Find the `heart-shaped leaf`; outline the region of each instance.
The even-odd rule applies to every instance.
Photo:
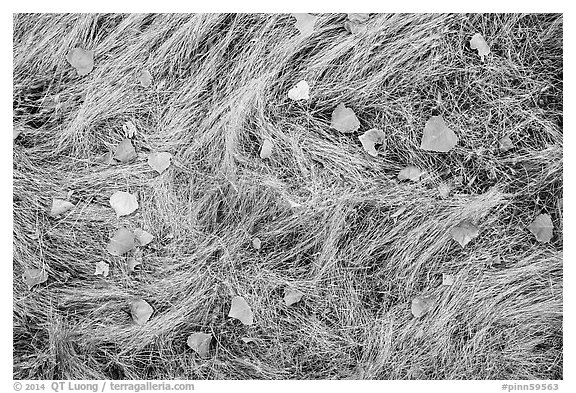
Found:
[[[50,214],[51,217],[55,217],[59,215],[63,214],[70,210],[74,208],[74,204],[68,201],[54,198],[53,201],[51,209]]]
[[[463,248],[472,240],[478,236],[479,230],[477,226],[473,224],[470,220],[464,220],[450,230],[450,234],[454,240],[456,240]]]
[[[139,206],[137,199],[136,194],[131,194],[127,192],[121,191],[116,191],[110,198],[110,205],[115,211],[118,218],[122,216],[128,215],[134,212]]]
[[[198,332],[192,334],[188,336],[187,343],[188,346],[202,357],[206,357],[209,355],[210,345],[212,339],[212,335],[204,333]]]
[[[134,230],[134,235],[136,240],[140,246],[145,246],[151,242],[152,242],[154,236],[151,234],[142,229],[138,228]]]
[[[107,251],[111,254],[116,256],[120,256],[131,250],[135,247],[135,241],[134,234],[126,228],[122,227],[116,231],[114,235],[110,240],[107,246]]]
[[[114,158],[119,161],[125,163],[134,160],[137,156],[135,149],[130,139],[125,138],[117,147],[114,153]]]
[[[147,70],[142,70],[138,78],[138,80],[142,86],[146,88],[149,87],[152,81],[152,77],[151,73]]]
[[[360,127],[360,123],[352,109],[348,108],[341,102],[335,109],[332,113],[331,119],[331,123],[330,127],[335,129],[340,132],[345,133],[349,133],[357,131]]]
[[[426,296],[420,296],[413,299],[411,307],[411,311],[414,317],[419,318],[424,315],[432,309],[436,301],[435,297],[431,295]]]
[[[266,138],[263,142],[261,147],[260,154],[261,159],[265,159],[270,158],[272,154],[272,150],[274,146],[272,141],[270,139]]]
[[[171,165],[172,154],[167,152],[156,152],[148,154],[148,165],[160,174],[161,174]]]
[[[25,269],[22,277],[29,289],[36,285],[46,282],[48,278],[48,275],[46,271],[42,269]]]
[[[101,261],[100,261],[96,263],[95,267],[95,271],[94,275],[101,275],[105,277],[107,277],[109,274],[109,264],[105,262]]]
[[[454,148],[458,141],[456,134],[449,128],[447,126],[442,116],[432,116],[426,123],[424,130],[420,148],[425,150],[437,152],[447,152]]]
[[[130,302],[130,310],[133,321],[138,325],[143,325],[147,323],[153,313],[153,308],[145,300],[140,299]]]
[[[284,301],[286,305],[286,306],[290,306],[300,301],[303,296],[303,293],[297,290],[292,288],[286,287],[284,293]]]
[[[362,135],[358,137],[365,151],[372,156],[375,157],[378,155],[378,151],[376,150],[375,145],[380,145],[380,151],[383,152],[386,150],[386,138],[385,134],[382,130],[378,129],[371,129],[367,131]]]
[[[409,180],[415,182],[419,180],[420,178],[424,173],[421,169],[415,166],[411,165],[406,167],[399,172],[397,176],[399,180]]]
[[[553,224],[550,215],[546,214],[539,214],[534,220],[528,227],[528,228],[535,236],[538,241],[544,243],[548,242],[552,239],[553,235]]]
[[[245,325],[253,325],[253,313],[250,307],[247,303],[244,298],[239,296],[235,296],[232,300],[230,310],[228,316],[239,320]]]
[[[94,62],[94,52],[77,47],[73,49],[68,53],[66,57],[68,62],[77,70],[78,75],[83,76],[88,74],[93,70]]]
[[[482,58],[480,59],[484,60],[484,56],[488,55],[490,52],[490,48],[489,46],[482,35],[478,33],[477,33],[472,36],[472,37],[470,41],[470,47],[473,49],[477,49],[478,55]]]
[[[300,38],[303,39],[311,35],[314,31],[314,27],[317,17],[307,13],[293,13],[292,16],[296,19],[295,26],[298,30],[300,34]]]
[[[288,97],[293,100],[307,100],[310,98],[309,95],[309,87],[308,83],[304,80],[300,81],[293,87],[288,91]]]

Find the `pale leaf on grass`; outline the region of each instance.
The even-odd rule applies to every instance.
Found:
[[[54,198],[53,200],[51,209],[50,214],[51,217],[55,217],[65,213],[70,210],[74,208],[74,204],[68,201],[60,199]]]
[[[424,150],[438,152],[447,152],[456,146],[458,139],[456,135],[446,124],[442,116],[432,116],[427,122],[424,129],[420,148]]]
[[[253,249],[260,250],[261,248],[261,240],[257,237],[256,237],[252,239],[252,246],[255,248]]]
[[[411,310],[412,314],[415,318],[419,318],[423,316],[430,311],[433,307],[436,301],[435,297],[431,295],[426,296],[420,296],[413,299],[411,306]]]
[[[210,349],[210,344],[212,339],[212,335],[204,333],[198,332],[192,334],[188,336],[187,341],[188,346],[202,357],[208,357]]]
[[[331,117],[331,123],[330,127],[335,129],[340,132],[345,133],[351,133],[356,131],[360,128],[360,123],[354,112],[351,108],[347,108],[342,102],[333,110]]]
[[[358,137],[365,151],[370,155],[374,157],[378,156],[378,152],[384,152],[387,146],[386,141],[386,135],[382,130],[373,128],[367,131],[362,135]],[[379,145],[380,147],[377,152],[376,145]]]
[[[110,240],[107,246],[107,251],[111,254],[116,256],[120,256],[130,251],[135,248],[135,241],[134,234],[126,228],[122,227],[116,231],[114,235]]]
[[[122,216],[128,215],[134,212],[139,206],[137,199],[136,194],[132,194],[127,192],[121,191],[116,191],[110,198],[110,204],[116,213],[117,217],[118,218]]]
[[[508,136],[503,136],[499,141],[499,150],[503,152],[505,152],[514,148],[514,145],[510,137]]]
[[[357,22],[362,23],[368,21],[370,16],[369,13],[347,13],[347,17],[349,21]]]
[[[472,37],[470,41],[470,47],[477,50],[478,54],[481,58],[483,60],[484,60],[484,56],[488,55],[490,52],[490,48],[489,46],[482,35],[478,33],[477,33],[472,36]]]
[[[440,196],[445,199],[449,197],[451,189],[450,190],[450,186],[443,182],[438,187],[438,191]]]
[[[153,308],[145,300],[140,299],[130,302],[130,310],[133,321],[138,325],[143,325],[147,323],[153,313]]]
[[[255,338],[247,337],[242,337],[241,339],[244,343],[248,344],[249,343],[255,342],[256,340]]]
[[[293,13],[292,16],[296,19],[295,26],[298,30],[300,34],[300,38],[303,39],[311,35],[314,31],[314,26],[316,22],[317,17],[307,13]]]
[[[272,141],[270,139],[266,138],[263,142],[261,147],[260,154],[261,159],[266,159],[271,157],[273,149],[274,146]]]
[[[145,246],[148,244],[153,241],[154,236],[146,231],[140,228],[138,228],[134,230],[134,235],[139,246]]]
[[[286,287],[284,293],[284,301],[286,305],[286,306],[290,306],[294,304],[299,302],[302,298],[304,294],[300,291],[292,288]]]
[[[109,274],[109,264],[105,262],[101,261],[100,261],[95,264],[95,271],[94,275],[101,275],[105,277],[107,277]]]
[[[66,58],[69,63],[77,70],[78,75],[83,76],[88,74],[93,70],[94,62],[94,52],[77,47],[73,49],[67,54]]]
[[[477,226],[473,224],[470,220],[464,220],[450,230],[450,234],[452,238],[460,244],[463,248],[472,240],[478,236],[479,230]]]
[[[455,280],[454,276],[450,274],[443,273],[442,276],[442,285],[445,286],[450,286],[454,284]]]
[[[400,170],[397,176],[399,180],[409,180],[415,182],[419,180],[420,178],[424,173],[421,169],[415,166],[411,165],[410,165]]]
[[[127,267],[129,272],[135,272],[136,267],[142,264],[141,263],[141,262],[135,258],[134,257],[130,257],[127,262]]]
[[[235,296],[232,300],[230,310],[228,316],[239,320],[245,325],[253,325],[253,313],[250,307],[244,298],[240,296]]]
[[[129,162],[135,159],[137,156],[135,149],[130,139],[125,138],[117,147],[114,153],[114,158],[119,161],[125,163]]]
[[[106,153],[96,158],[96,161],[103,164],[107,165],[111,165],[115,163],[114,158],[114,153],[109,151],[109,152]]]
[[[24,281],[30,290],[34,286],[46,282],[48,278],[48,275],[46,271],[42,269],[25,269],[22,277]]]
[[[123,130],[126,138],[132,138],[136,135],[137,129],[135,125],[131,120],[127,120],[123,126]]]
[[[550,214],[539,214],[529,226],[528,228],[535,236],[538,241],[544,243],[548,242],[552,239],[553,235],[553,225]]]
[[[148,155],[148,163],[150,167],[160,174],[161,174],[171,165],[172,154],[167,152],[153,152]]]
[[[140,74],[139,75],[138,80],[142,86],[146,88],[149,87],[152,81],[152,77],[151,73],[147,70],[142,70]]]
[[[301,80],[293,87],[288,91],[288,97],[293,100],[307,100],[310,98],[309,95],[309,89],[310,89],[308,84],[305,80]]]

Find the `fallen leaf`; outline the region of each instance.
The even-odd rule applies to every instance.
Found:
[[[139,206],[137,199],[136,194],[131,194],[127,192],[121,191],[116,191],[110,198],[110,205],[115,211],[118,218],[122,216],[128,215],[134,212]]]
[[[428,151],[443,152],[447,152],[454,148],[458,141],[456,134],[449,128],[447,126],[442,116],[432,116],[426,123],[424,130],[420,148]]]
[[[314,26],[317,18],[311,14],[305,13],[293,13],[292,16],[296,19],[295,26],[298,30],[300,34],[300,38],[303,39],[311,35],[314,31]]]
[[[349,33],[353,34],[357,34],[359,33],[367,30],[367,26],[363,23],[356,22],[352,21],[345,21],[344,23],[344,27]]]
[[[293,87],[288,91],[288,97],[293,100],[307,100],[310,98],[309,95],[309,87],[308,83],[304,80],[300,81]]]
[[[362,23],[365,22],[369,20],[369,13],[348,13],[347,16],[348,20],[354,22],[358,22]]]
[[[204,333],[198,332],[192,334],[188,336],[187,343],[188,346],[202,357],[206,357],[209,355],[210,345],[212,339],[212,335]]]
[[[505,152],[513,148],[514,148],[514,146],[512,140],[507,136],[503,136],[499,141],[499,149],[503,152]]]
[[[252,244],[253,246],[256,250],[260,250],[261,248],[261,240],[257,237],[256,237],[252,240]]]
[[[109,264],[105,262],[101,261],[100,261],[96,263],[95,267],[95,271],[94,275],[101,275],[105,277],[107,277],[109,274]]]
[[[528,227],[528,228],[535,236],[538,241],[544,243],[548,242],[552,239],[553,235],[553,225],[550,214],[539,214],[534,220]]]
[[[131,257],[130,257],[127,262],[127,265],[129,272],[134,272],[136,267],[137,266],[141,265],[141,262],[136,259],[137,258]]]
[[[135,149],[130,139],[126,138],[117,146],[114,154],[114,158],[121,162],[129,162],[135,159],[137,156]]]
[[[46,282],[48,278],[48,275],[45,270],[41,269],[25,269],[22,277],[29,289],[36,285]]]
[[[146,324],[153,313],[153,308],[145,300],[139,299],[130,303],[130,310],[133,321],[138,325],[142,325]]]
[[[139,246],[145,246],[151,242],[152,242],[154,236],[143,229],[138,228],[134,230],[134,235],[137,242]]]
[[[455,280],[453,275],[444,273],[442,275],[442,285],[447,286],[452,286]]]
[[[380,151],[383,152],[385,151],[387,146],[386,141],[386,135],[382,130],[373,128],[367,131],[362,135],[358,137],[365,151],[370,155],[374,157],[378,156],[378,151],[376,150],[375,145],[380,145]]]
[[[78,47],[73,49],[68,53],[66,57],[68,62],[77,70],[78,75],[83,76],[88,74],[93,70],[94,62],[94,52],[89,50],[85,50]]]
[[[472,37],[470,41],[470,47],[473,49],[477,49],[478,55],[482,58],[480,59],[484,60],[484,56],[488,55],[490,52],[490,48],[482,35],[478,33],[477,33],[472,36]]]
[[[151,73],[147,70],[143,70],[140,74],[138,78],[138,80],[142,86],[146,88],[149,87],[152,81],[152,77]]]
[[[135,125],[132,121],[128,120],[127,120],[125,124],[122,125],[123,129],[126,138],[132,138],[136,135],[137,129]]]
[[[286,306],[290,306],[300,301],[303,296],[303,293],[295,289],[294,289],[287,287],[284,292],[284,301],[286,305]]]
[[[348,108],[341,102],[335,109],[332,113],[331,119],[331,123],[330,127],[335,129],[340,132],[345,133],[349,133],[357,131],[360,127],[360,123],[352,109]]]
[[[450,234],[454,240],[458,242],[463,248],[472,240],[478,236],[479,230],[477,226],[473,224],[470,220],[464,220],[450,230]]]
[[[272,153],[273,146],[274,146],[272,141],[270,139],[266,138],[266,140],[265,138],[261,147],[260,154],[261,159],[266,159],[271,157]]]
[[[241,339],[244,343],[248,343],[255,342],[256,340],[256,339],[249,337],[242,337]]]
[[[16,129],[18,128],[13,128],[13,140],[17,139],[18,136],[22,133],[22,129],[20,128]]]
[[[114,154],[110,151],[102,155],[97,158],[96,159],[97,162],[102,163],[108,165],[110,165],[114,163]]]
[[[441,197],[444,198],[448,198],[451,190],[450,191],[450,187],[445,183],[441,183],[438,187],[438,191]]]
[[[410,165],[399,171],[398,175],[397,176],[399,180],[409,180],[415,182],[419,180],[420,178],[424,173],[421,169],[415,166]]]
[[[149,166],[160,174],[161,174],[171,165],[172,154],[167,152],[156,152],[148,154],[148,162]]]
[[[107,246],[107,251],[111,254],[116,256],[120,256],[131,250],[135,247],[135,241],[134,234],[126,228],[122,227],[116,231],[114,235],[110,240]]]
[[[68,201],[54,198],[53,201],[51,209],[50,214],[51,217],[55,217],[60,215],[74,208],[74,204]]]
[[[253,325],[253,313],[250,307],[247,303],[244,298],[239,296],[235,296],[232,300],[230,310],[228,316],[239,320],[245,325]]]
[[[424,315],[432,309],[436,300],[434,296],[430,295],[424,296],[417,297],[413,299],[411,307],[411,311],[414,317],[419,318]]]

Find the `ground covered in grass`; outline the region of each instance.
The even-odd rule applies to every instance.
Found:
[[[287,379],[521,379],[562,378],[562,15],[372,15],[365,30],[353,35],[343,27],[347,14],[319,14],[312,36],[301,38],[290,15],[138,15],[14,15],[13,41],[14,126],[20,133],[13,146],[14,287],[13,314],[14,378],[75,379]],[[424,125],[433,115],[441,115],[460,140],[448,154],[419,149]],[[111,256],[105,246],[118,227],[143,228],[155,236],[152,243],[121,257]],[[104,164],[97,159],[120,144],[128,119],[137,126],[133,141],[139,157],[128,163]],[[340,102],[353,109],[361,123],[358,133],[344,134],[330,128],[331,113]],[[138,194],[137,212],[118,219],[109,204],[110,196],[119,190]],[[374,158],[363,150],[358,136],[372,127],[385,131],[387,149]],[[94,51],[94,70],[81,77],[65,58],[74,46]],[[464,249],[450,237],[449,230],[465,218],[479,225],[479,234]],[[542,212],[553,217],[554,237],[547,243],[538,242],[527,226]],[[255,323],[249,327],[228,316],[232,297],[241,295],[253,309]],[[196,331],[213,335],[209,356],[202,358],[185,344],[188,336]],[[145,299],[155,311],[143,326],[133,323],[128,304],[134,299]],[[147,152],[166,151],[173,155],[171,166],[159,176],[146,162]],[[411,299],[423,295],[437,299],[432,309],[419,319],[411,315]],[[49,215],[53,197],[65,199],[69,190],[74,208],[56,219]],[[468,44],[474,32],[483,34],[492,51],[483,61]],[[303,78],[310,84],[310,100],[293,102],[286,93]],[[48,281],[29,289],[21,277],[25,269],[44,269]],[[428,172],[417,182],[398,181],[397,172],[409,164]],[[286,287],[303,292],[302,301],[287,307],[282,298]],[[266,138],[275,143],[271,158],[260,159],[260,147]],[[110,276],[95,275],[95,264],[102,261],[110,264]],[[144,88],[137,79],[143,69],[152,73],[152,85]],[[509,137],[514,147],[506,152],[498,146],[502,137]],[[127,266],[129,256],[143,263],[132,273]],[[443,272],[456,278],[452,286],[441,285]],[[449,186],[449,195],[440,196],[439,185]],[[252,246],[254,236],[261,240],[260,251]]]

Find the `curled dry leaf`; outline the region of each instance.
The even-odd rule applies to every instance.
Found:
[[[212,339],[212,335],[204,333],[198,332],[192,334],[188,336],[187,343],[188,346],[202,357],[206,357],[209,355],[210,345]]]
[[[409,180],[414,182],[418,181],[423,174],[424,172],[419,168],[415,166],[410,165],[399,171],[398,176],[397,176],[399,180]]]
[[[345,133],[349,133],[357,131],[360,127],[360,123],[352,109],[348,108],[341,102],[335,109],[332,113],[331,118],[331,123],[330,127],[335,129],[340,132]]]
[[[247,303],[244,298],[239,296],[235,296],[232,300],[230,310],[228,316],[239,320],[245,325],[253,325],[253,313],[250,307]]]
[[[266,140],[265,138],[261,147],[260,154],[261,159],[266,159],[271,157],[272,153],[273,146],[274,146],[272,141],[270,139],[266,138]]]
[[[311,14],[305,13],[294,13],[290,15],[296,19],[295,26],[298,30],[300,34],[300,38],[303,39],[311,35],[314,31],[314,26],[317,18]]]
[[[46,282],[48,278],[48,275],[46,271],[42,269],[25,269],[22,277],[29,289],[36,285]]]
[[[241,339],[244,343],[248,343],[255,342],[256,340],[255,338],[247,337],[242,337]]]
[[[413,299],[411,307],[411,311],[414,317],[419,318],[424,315],[432,309],[436,301],[435,297],[431,295],[426,296],[420,296]]]
[[[135,241],[134,234],[126,228],[122,227],[116,231],[114,235],[110,240],[107,246],[107,251],[111,254],[116,256],[120,256],[131,250],[135,247]]]
[[[153,308],[145,300],[140,299],[130,302],[130,310],[133,321],[138,325],[143,325],[147,323],[153,313]]]
[[[255,237],[252,241],[252,246],[255,248],[253,249],[260,250],[261,248],[261,240],[257,237]]]
[[[77,47],[73,49],[68,53],[66,57],[68,62],[77,70],[78,75],[83,76],[88,74],[93,70],[94,62],[94,52]]]
[[[378,151],[376,150],[375,145],[380,145],[380,151],[383,152],[386,150],[386,138],[385,134],[382,130],[374,128],[365,132],[363,135],[359,136],[359,139],[365,151],[372,156],[375,157],[378,155]]]
[[[447,126],[442,116],[432,116],[426,123],[424,130],[420,148],[428,151],[443,152],[447,152],[454,148],[458,141],[456,134],[449,128]]]
[[[54,198],[53,201],[51,209],[50,214],[51,217],[55,217],[59,215],[63,214],[70,210],[74,208],[74,204],[68,201]]]
[[[456,240],[463,248],[472,240],[478,236],[479,230],[477,226],[473,224],[470,220],[464,220],[450,230],[450,234],[454,240]]]
[[[510,137],[506,136],[503,136],[499,141],[499,149],[503,152],[505,152],[514,148],[514,145]]]
[[[146,88],[149,87],[152,81],[152,77],[151,73],[147,70],[142,70],[138,78],[138,80],[142,86]]]
[[[154,236],[146,231],[140,228],[138,228],[134,230],[134,235],[137,242],[139,246],[145,246],[151,242],[152,242]]]
[[[130,139],[125,138],[117,147],[114,153],[114,158],[119,161],[125,163],[134,160],[137,156],[135,149]]]
[[[127,120],[125,124],[122,127],[126,138],[132,138],[136,135],[137,129],[135,125],[132,121],[128,120]]]
[[[538,241],[544,243],[548,242],[552,239],[553,235],[553,225],[550,214],[539,214],[534,220],[528,227],[531,233],[533,233]]]
[[[447,286],[452,286],[455,280],[453,275],[444,273],[442,275],[442,285]]]
[[[303,296],[303,293],[295,289],[287,287],[284,292],[284,301],[286,305],[286,306],[290,306],[300,301]]]
[[[136,194],[132,194],[127,192],[121,191],[116,191],[110,198],[110,205],[115,211],[118,218],[122,216],[128,215],[132,213],[139,207],[137,199]]]
[[[293,87],[288,91],[288,97],[293,100],[307,100],[310,98],[309,95],[309,87],[308,83],[304,80],[301,80]]]
[[[95,267],[95,271],[94,275],[101,275],[105,277],[107,277],[109,274],[109,264],[105,262],[101,261],[100,261],[96,263]]]
[[[134,272],[136,267],[142,264],[141,263],[141,262],[135,258],[134,257],[130,257],[127,262],[127,267],[129,272]]]
[[[148,162],[149,166],[160,174],[161,174],[171,165],[172,154],[167,152],[156,152],[148,154]]]
[[[477,33],[472,36],[472,37],[470,41],[470,47],[473,49],[477,49],[478,55],[482,58],[480,59],[484,60],[484,56],[488,55],[490,52],[490,48],[489,46],[482,35],[478,33]]]

